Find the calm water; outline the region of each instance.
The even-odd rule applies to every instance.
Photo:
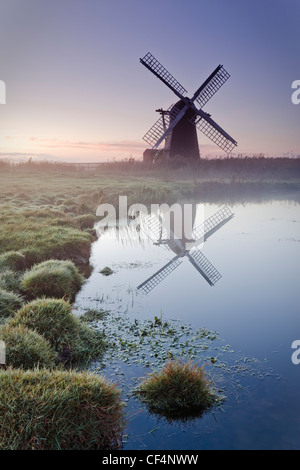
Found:
[[[124,449],[184,449],[188,450],[213,449],[300,449],[300,403],[299,398],[300,366],[292,363],[292,342],[300,339],[300,216],[299,205],[289,202],[269,202],[271,203],[236,205],[230,207],[235,217],[207,240],[201,250],[223,276],[212,288],[196,270],[187,259],[147,295],[135,288],[175,256],[163,246],[155,246],[150,239],[140,243],[115,239],[109,231],[93,244],[91,260],[94,271],[75,301],[80,314],[88,308],[108,309],[128,321],[152,319],[161,314],[166,321],[180,319],[195,330],[201,327],[217,331],[220,343],[231,347],[220,360],[213,341],[207,356],[218,356],[218,362],[208,365],[208,370],[227,397],[221,406],[188,423],[177,422],[170,424],[164,419],[148,413],[147,409],[134,398],[127,395],[137,377],[146,375],[150,369],[137,362],[124,364],[122,360],[111,366],[106,358],[106,367],[102,369],[100,364],[95,364],[95,368],[122,387],[127,404],[127,425]],[[204,208],[205,219],[217,211],[221,206],[206,204]],[[115,272],[107,278],[98,272],[106,265]],[[228,368],[216,367],[221,360],[228,363]],[[245,363],[245,370],[236,371],[236,366]],[[199,362],[206,358],[199,352]]]

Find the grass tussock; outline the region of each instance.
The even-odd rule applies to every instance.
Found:
[[[24,273],[21,280],[21,287],[26,296],[31,299],[39,297],[43,297],[64,298],[72,300],[80,289],[84,281],[84,277],[79,273],[78,269],[73,262],[60,260],[48,260],[35,265],[29,270]]]
[[[99,271],[102,275],[107,276],[111,275],[112,273],[113,275],[113,270],[109,267],[105,266],[107,267],[105,267]]]
[[[123,407],[119,390],[103,378],[86,373],[76,373],[72,371],[51,371],[44,369],[37,369],[30,371],[15,370],[10,368],[5,371],[0,371],[0,450],[103,450],[120,449],[124,424]]]
[[[6,364],[11,367],[25,369],[32,369],[37,366],[53,368],[55,366],[57,354],[56,353],[49,342],[42,336],[35,331],[21,325],[13,327],[7,324],[1,327],[0,332],[0,339],[5,342],[6,356]]]
[[[9,291],[0,288],[0,317],[5,318],[6,318],[14,314],[17,310],[21,308],[23,304],[23,299],[19,294]]]
[[[44,337],[49,342],[56,352],[58,357],[58,361],[69,364],[75,364],[87,362],[94,358],[102,355],[105,347],[102,334],[83,323],[72,313],[72,307],[70,303],[66,301],[58,299],[45,299],[32,300],[22,308],[10,319],[8,323],[10,327],[22,326],[35,331]]]
[[[9,251],[7,251],[1,254],[0,255],[0,270],[10,269],[13,270],[18,271],[22,271],[24,270],[26,265],[25,256],[23,253],[13,250]]]
[[[3,289],[7,291],[11,291],[16,293],[20,292],[20,274],[17,272],[12,270],[12,269],[8,269],[4,271],[0,271],[0,289]]]
[[[190,415],[201,414],[215,403],[215,397],[204,374],[203,368],[193,365],[189,362],[183,363],[175,361],[168,361],[162,370],[148,375],[134,392],[142,401],[148,405],[151,410],[170,418],[175,417],[186,417]]]

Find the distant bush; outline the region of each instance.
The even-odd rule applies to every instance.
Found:
[[[124,426],[123,409],[120,392],[114,385],[107,382],[104,378],[90,374],[70,371],[50,371],[46,369],[38,369],[25,371],[10,368],[4,371],[0,371],[0,450],[104,450],[121,449],[122,434]]]
[[[9,320],[9,326],[22,326],[34,330],[48,340],[57,353],[59,361],[67,363],[82,363],[98,356],[102,354],[104,349],[103,335],[97,331],[83,323],[76,317],[72,313],[70,303],[63,300],[55,299],[37,299],[27,304],[16,313],[14,317]]]
[[[161,371],[152,373],[145,379],[142,382],[135,392],[143,402],[145,402],[152,410],[171,418],[173,417],[201,413],[211,406],[215,403],[215,398],[211,390],[205,377],[203,369],[188,362],[184,363],[177,361],[169,361]]]
[[[11,269],[13,270],[20,271],[24,270],[26,265],[25,256],[23,253],[16,251],[7,251],[7,252],[0,254],[0,268],[1,270],[6,269]]]
[[[57,354],[47,340],[36,332],[21,325],[13,327],[6,324],[1,327],[0,332],[0,339],[5,342],[6,356],[6,364],[15,368],[31,369],[37,366],[54,367]]]
[[[0,317],[8,317],[18,310],[23,304],[23,300],[21,296],[13,292],[7,291],[3,289],[0,288]]]
[[[84,281],[84,279],[73,262],[60,260],[48,260],[35,265],[29,270],[25,272],[21,280],[21,287],[25,294],[30,298],[35,298],[44,296],[48,297],[73,299],[76,294],[80,289]]]

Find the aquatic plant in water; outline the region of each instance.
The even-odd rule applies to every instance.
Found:
[[[182,416],[196,415],[200,416],[208,409],[218,402],[216,395],[213,393],[213,389],[210,385],[203,368],[189,361],[183,362],[176,360],[169,360],[161,370],[153,372],[146,377],[142,379],[140,385],[134,390],[134,394],[143,402],[148,406],[150,410],[163,415],[169,418],[174,418]]]
[[[109,267],[104,267],[103,269],[99,271],[99,272],[105,276],[109,276],[109,275],[113,274],[113,270]]]
[[[195,330],[189,325],[185,323],[180,319],[165,321],[162,316],[154,316],[154,320],[143,320],[133,319],[125,314],[119,314],[110,312],[105,315],[103,319],[98,322],[97,327],[109,341],[107,341],[107,359],[110,364],[121,361],[127,364],[138,364],[142,366],[155,368],[163,365],[166,360],[174,358],[191,359],[199,359],[199,354],[205,352],[212,347],[212,342],[218,339],[217,332],[201,328]]]

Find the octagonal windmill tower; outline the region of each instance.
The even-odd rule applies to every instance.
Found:
[[[209,114],[202,110],[203,107],[223,84],[227,81],[230,76],[223,66],[219,65],[198,89],[190,99],[186,95],[187,91],[159,62],[149,51],[144,57],[140,59],[140,62],[170,88],[179,99],[175,104],[170,106],[167,110],[159,109],[160,117],[144,136],[143,138],[152,148],[150,155],[154,155],[160,152],[159,148],[164,141],[164,146],[163,153],[164,157],[172,158],[179,156],[187,159],[198,160],[200,157],[197,135],[197,128],[224,151],[229,154],[238,143],[214,121]],[[144,159],[147,154],[147,149],[144,154]]]

